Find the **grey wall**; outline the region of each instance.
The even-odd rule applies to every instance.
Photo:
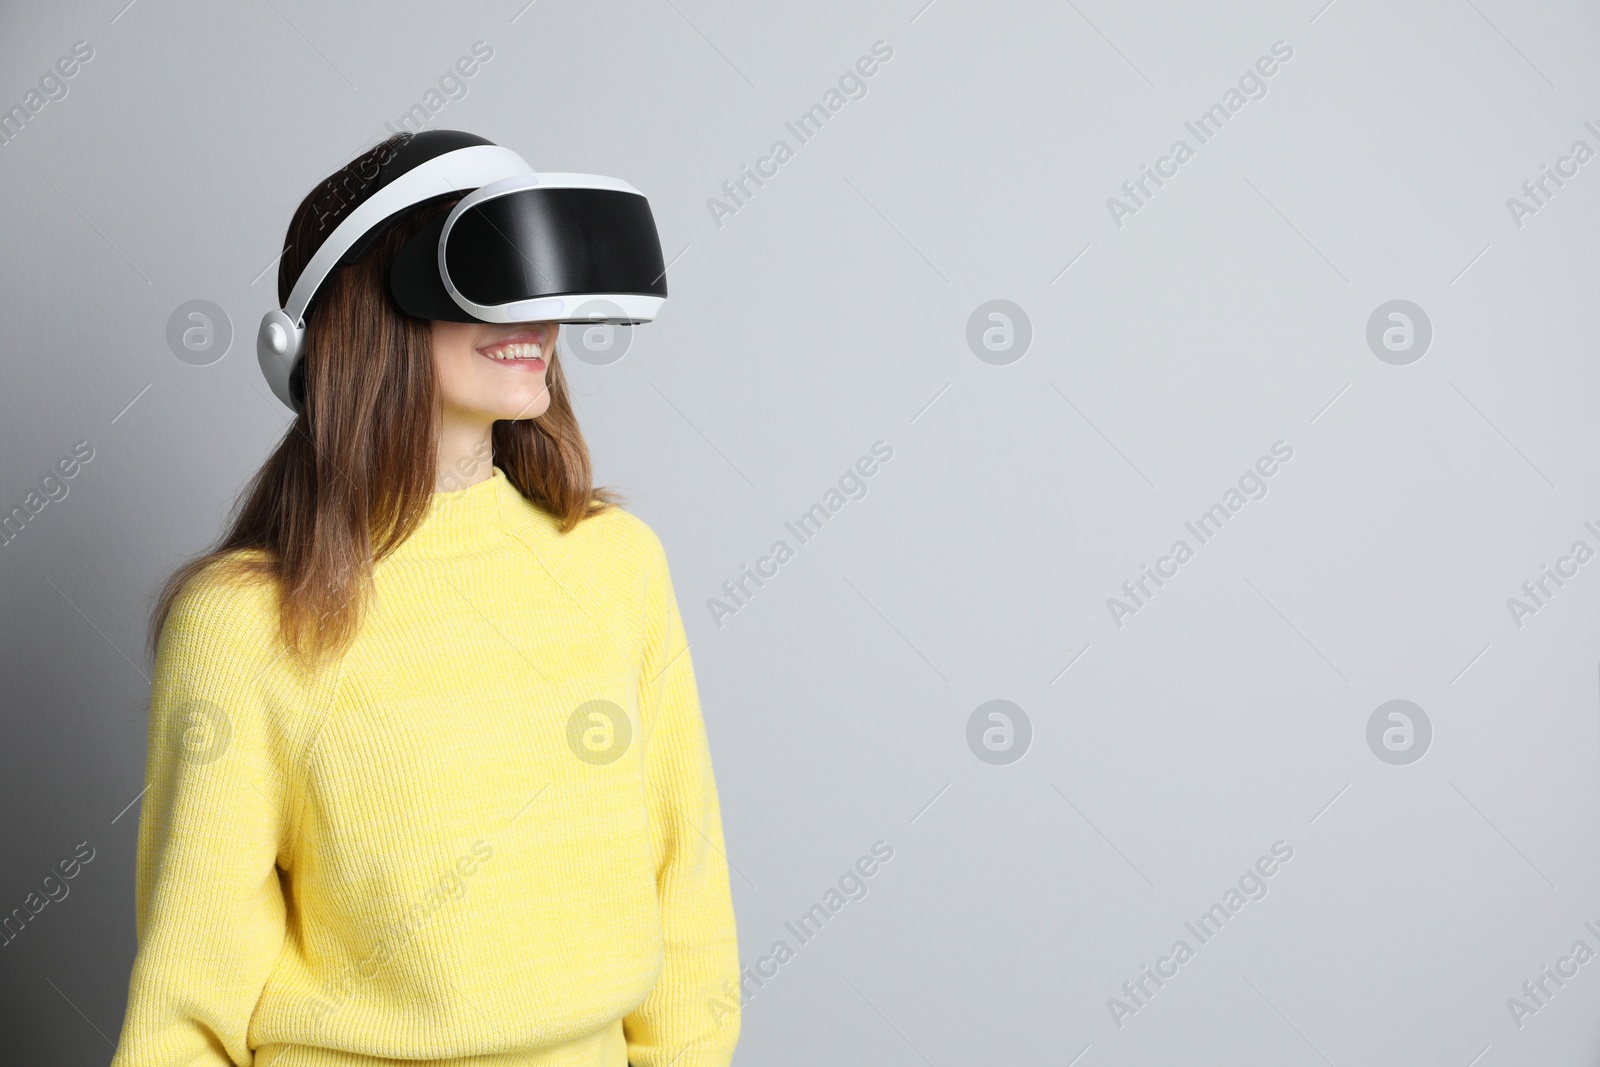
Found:
[[[1569,960],[1576,941],[1600,953],[1600,504],[1594,310],[1600,164],[1568,153],[1600,151],[1600,13],[1592,4],[1498,0],[1193,4],[900,2],[749,5],[688,0],[410,5],[115,0],[86,9],[33,2],[0,9],[0,104],[11,106],[78,40],[94,55],[0,152],[0,291],[5,327],[0,510],[18,506],[80,441],[94,456],[1,552],[4,694],[0,912],[21,906],[83,841],[94,857],[0,954],[0,1044],[41,1065],[105,1062],[120,1025],[133,946],[133,863],[149,689],[139,645],[152,591],[176,561],[213,539],[237,491],[286,428],[252,353],[288,214],[313,182],[374,141],[480,39],[494,55],[429,124],[472,130],[518,149],[538,168],[620,174],[650,196],[671,266],[667,310],[608,368],[567,361],[601,482],[621,487],[666,543],[691,639],[723,802],[744,962],[755,967],[779,939],[796,951],[747,1001],[739,1063],[786,1064],[1587,1064],[1600,1052],[1600,960]],[[809,943],[785,929],[881,839],[895,854]],[[894,452],[808,544],[785,530],[880,439]],[[807,144],[785,129],[880,40],[894,52]],[[235,337],[199,355],[168,345],[168,318],[193,299],[222,308]],[[1281,40],[1284,60],[1206,144],[1187,128]],[[716,620],[706,603],[781,538],[795,553],[735,614]],[[707,203],[782,138],[794,156],[720,220]],[[1106,202],[1182,138],[1194,153],[1127,213]],[[1181,539],[1194,552],[1129,615],[1107,605]],[[1414,304],[1410,348],[1369,343],[1369,321],[1395,299]],[[1183,939],[1193,956],[1139,1004],[1121,990]],[[1205,944],[1186,928],[1243,878],[1248,897]],[[1015,304],[1009,349],[974,346],[992,300]],[[1234,512],[1205,544],[1184,526],[1241,484]],[[1578,971],[1535,1003],[1521,991],[1546,965]],[[1520,189],[1547,165],[1577,172],[1532,201]],[[1520,590],[1548,565],[1577,572],[1530,600]],[[1258,883],[1245,873],[1278,842],[1293,856]],[[1245,475],[1278,442],[1293,454],[1259,482]],[[1392,700],[1411,701],[1409,742],[1389,715]]]

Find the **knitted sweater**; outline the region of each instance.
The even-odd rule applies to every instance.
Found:
[[[641,519],[614,507],[564,533],[495,467],[490,478],[460,491],[435,493],[420,528],[374,570],[373,596],[357,640],[337,663],[303,671],[278,640],[275,588],[205,573],[181,593],[161,633],[152,685],[146,791],[137,835],[135,955],[126,1014],[112,1067],[341,1067],[402,1061],[461,1067],[727,1067],[739,1034],[739,966],[719,806],[688,648],[661,541]]]

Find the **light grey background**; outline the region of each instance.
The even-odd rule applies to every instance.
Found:
[[[19,505],[56,460],[87,439],[95,457],[0,555],[5,612],[0,912],[12,910],[83,840],[96,857],[0,954],[0,1045],[36,1065],[106,1062],[121,1022],[133,949],[133,861],[149,692],[140,644],[153,590],[178,560],[213,540],[237,492],[286,428],[252,352],[289,214],[312,183],[376,140],[478,39],[495,54],[429,125],[474,131],[519,150],[536,168],[619,174],[649,195],[670,264],[671,300],[614,367],[565,362],[601,482],[621,487],[666,544],[692,645],[723,805],[743,961],[751,965],[880,838],[895,857],[748,1001],[737,1063],[766,1064],[1588,1065],[1600,1051],[1600,961],[1590,961],[1519,1028],[1506,1002],[1600,923],[1600,561],[1591,561],[1519,628],[1506,603],[1600,519],[1594,308],[1600,161],[1590,161],[1519,228],[1505,202],[1600,124],[1600,12],[1592,3],[1473,0],[1196,4],[903,2],[761,5],[675,0],[430,5],[117,1],[86,8],[15,2],[0,10],[0,104],[9,107],[79,39],[95,56],[0,154],[0,300],[5,322],[0,511]],[[1159,556],[1277,440],[1295,453],[1225,528],[1119,629],[1105,601]],[[880,438],[894,456],[738,613],[716,626],[705,602],[761,555]],[[194,298],[225,308],[236,336],[214,365],[182,363],[164,341],[168,315]],[[1368,315],[1393,298],[1421,305],[1435,332],[1423,359],[1391,366],[1366,345]],[[1416,701],[1434,727],[1423,759],[1391,766],[1367,747],[1367,718],[1388,699]],[[967,748],[968,716],[993,698],[1024,708],[1034,733],[1023,759],[993,766]],[[1034,334],[1021,360],[993,366],[967,347],[968,316],[995,298],[1021,306]],[[1208,945],[1184,930],[1278,840],[1295,854]],[[1184,129],[1280,39],[1294,54],[1207,145]],[[881,39],[894,54],[808,144],[784,129]],[[1105,202],[1181,136],[1197,154],[1119,229]],[[1106,1002],[1181,937],[1196,956],[1119,1028]],[[782,137],[796,154],[719,228],[706,202]]]

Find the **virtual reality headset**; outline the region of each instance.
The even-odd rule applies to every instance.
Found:
[[[339,223],[310,259],[294,285],[287,305],[263,316],[257,339],[258,360],[274,395],[297,412],[303,404],[302,375],[295,373],[304,352],[305,321],[324,282],[339,268],[361,257],[379,236],[412,209],[443,198],[462,197],[402,247],[388,273],[388,288],[399,309],[418,318],[465,322],[511,323],[529,321],[629,325],[651,322],[668,296],[659,237],[647,199],[624,180],[594,174],[535,172],[518,154],[477,136],[456,131],[435,130],[411,135],[390,153],[375,175],[376,190]]]

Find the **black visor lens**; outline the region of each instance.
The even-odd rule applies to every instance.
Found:
[[[546,296],[592,293],[667,295],[659,238],[647,200],[639,194],[603,189],[534,187],[486,200],[468,209],[457,219],[446,241],[444,262],[455,290],[472,303],[491,306]]]

